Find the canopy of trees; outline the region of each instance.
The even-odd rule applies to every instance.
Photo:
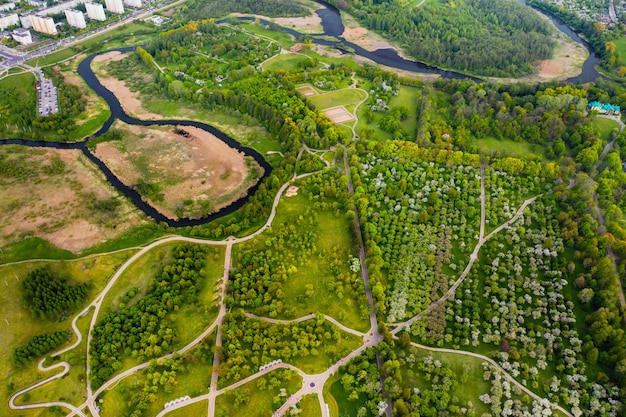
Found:
[[[35,318],[52,320],[59,317],[60,314],[68,310],[72,310],[84,303],[87,292],[87,284],[73,286],[69,285],[65,279],[55,276],[49,267],[44,267],[32,271],[28,273],[26,278],[22,282],[24,303],[27,308]]]
[[[18,366],[23,365],[53,350],[67,341],[69,337],[69,332],[65,331],[60,331],[54,333],[44,334],[35,336],[28,341],[26,345],[15,349],[12,358],[13,364]]]
[[[424,4],[417,8],[407,9],[390,0],[351,1],[347,9],[368,27],[381,32],[403,44],[416,59],[445,68],[451,68],[476,74],[494,76],[519,76],[535,72],[531,64],[538,60],[550,58],[555,43],[551,40],[552,27],[529,8],[512,1],[475,0],[445,1],[435,5]],[[330,1],[335,4],[346,5],[345,1]]]

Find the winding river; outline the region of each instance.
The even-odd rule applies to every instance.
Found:
[[[79,149],[104,173],[108,182],[124,195],[130,199],[135,206],[157,222],[162,222],[171,227],[180,227],[201,225],[240,209],[258,189],[263,179],[271,173],[272,168],[258,151],[243,145],[215,127],[200,122],[172,119],[147,121],[134,118],[125,112],[116,96],[102,85],[91,68],[91,63],[96,56],[112,51],[105,51],[90,56],[79,64],[78,73],[92,89],[106,101],[111,111],[111,116],[94,135],[82,142],[72,143],[50,142],[15,139],[0,140],[0,145],[14,144],[33,147],[61,149]],[[117,118],[127,124],[143,126],[163,126],[168,125],[193,126],[209,132],[230,146],[255,159],[264,170],[264,174],[254,186],[249,189],[247,195],[233,202],[229,205],[200,219],[172,219],[164,215],[143,200],[136,190],[126,185],[98,158],[88,149],[87,143],[107,132]],[[422,63],[402,58],[394,49],[381,49],[369,51],[341,37],[345,29],[338,9],[322,0],[314,0],[324,7],[316,11],[322,22],[323,34],[312,35],[313,43],[334,47],[345,52],[349,49],[357,55],[362,56],[382,65],[414,72],[437,74],[447,78],[482,80],[479,78],[456,72],[442,69]],[[559,30],[588,49],[590,54],[584,64],[580,75],[564,81],[564,83],[582,83],[595,81],[599,76],[594,67],[600,60],[587,42],[557,18],[541,10],[537,10],[549,18]],[[279,26],[279,30],[298,38],[303,34],[289,28]],[[124,53],[135,49],[134,47],[113,49]],[[337,42],[322,37],[335,36]],[[240,20],[252,20],[252,17],[239,17]],[[271,24],[267,21],[260,20],[264,24]],[[525,4],[524,0],[517,0],[521,3]],[[229,20],[224,18],[221,22]]]

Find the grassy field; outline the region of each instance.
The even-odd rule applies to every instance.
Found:
[[[393,96],[388,104],[390,108],[397,106],[405,106],[408,110],[407,118],[399,123],[401,129],[412,139],[416,137],[418,122],[418,107],[421,100],[421,90],[415,87],[404,86],[400,86],[399,92],[398,96]],[[392,138],[392,134],[383,130],[379,126],[379,122],[389,113],[373,112],[372,122],[368,123],[365,116],[366,114],[367,104],[363,103],[357,110],[357,114],[359,121],[356,127],[357,133],[362,137],[373,140],[386,140]],[[360,87],[366,91],[371,88],[371,83],[367,80],[359,79]]]
[[[264,37],[270,38],[278,42],[283,49],[288,49],[296,43],[296,40],[290,35],[284,32],[270,30],[260,25],[256,25],[252,23],[243,23],[239,22],[238,25],[239,27],[248,31]]]
[[[610,133],[614,130],[619,130],[620,127],[617,121],[608,118],[597,116],[593,119],[591,124],[595,131],[603,141],[607,142],[609,138]]]
[[[285,397],[278,398],[282,388],[284,388],[287,395],[295,393],[301,386],[302,379],[299,375],[292,371],[286,370],[276,370],[261,378],[258,378],[234,390],[229,391],[217,397],[216,402],[216,417],[265,417],[269,416],[285,401]],[[259,388],[259,380],[264,380],[266,388]],[[277,383],[270,389],[270,384],[275,377]],[[278,375],[291,375],[288,379],[284,380]]]
[[[32,337],[39,334],[70,329],[71,319],[53,322],[34,319],[22,304],[20,281],[26,276],[27,272],[45,265],[49,265],[53,271],[62,276],[70,277],[72,281],[79,283],[86,282],[91,282],[88,299],[93,297],[105,286],[107,280],[118,266],[132,254],[132,249],[112,254],[66,261],[36,262],[0,266],[0,273],[4,277],[0,284],[4,284],[5,291],[0,294],[0,303],[3,307],[4,314],[0,336],[0,380],[4,386],[13,385],[14,390],[0,390],[0,400],[3,404],[7,404],[8,398],[13,392],[31,384],[40,379],[58,373],[58,370],[44,375],[36,371],[36,361],[21,368],[12,367],[11,356],[15,348],[23,345]],[[75,388],[71,386],[61,388],[52,386],[51,390],[71,390]],[[79,326],[83,326],[86,320],[80,319]],[[77,373],[76,369],[70,372]]]
[[[170,412],[165,415],[168,417],[202,417],[208,415],[208,400],[205,400],[198,402]]]
[[[282,286],[284,294],[284,310],[292,310],[292,316],[279,318],[295,318],[304,316],[312,312],[318,312],[329,315],[349,327],[365,332],[369,327],[369,321],[367,317],[363,317],[360,311],[360,306],[366,304],[365,294],[342,294],[340,298],[335,290],[329,288],[327,284],[332,283],[335,279],[328,266],[328,257],[335,256],[346,261],[340,268],[347,272],[349,256],[352,252],[352,245],[350,223],[342,218],[336,216],[335,211],[327,210],[317,212],[319,226],[316,232],[318,237],[316,246],[319,250],[319,254],[313,254],[306,259],[303,266],[299,268]],[[282,199],[277,209],[277,214],[274,225],[298,224],[298,219],[311,203],[301,192],[297,196]],[[254,244],[256,248],[264,248],[266,238],[271,238],[272,234],[269,230],[260,237]],[[305,284],[313,284],[314,294],[309,297],[298,297],[303,293]],[[233,250],[235,260],[239,249],[236,245]]]
[[[344,89],[317,95],[308,98],[308,101],[315,105],[318,109],[325,109],[338,106],[345,106],[358,103],[366,98],[366,94],[362,91],[357,89]]]
[[[263,69],[270,71],[282,70],[291,71],[301,69],[303,68],[303,62],[312,60],[312,59],[302,55],[290,54],[283,54],[275,56],[263,64]]]
[[[503,155],[522,158],[537,157],[544,161],[545,157],[542,147],[526,142],[518,142],[507,139],[499,140],[488,136],[487,138],[473,139],[473,143],[478,149],[482,153],[488,154],[499,153]]]
[[[85,383],[85,375],[87,340],[87,334],[93,313],[93,309],[86,316],[82,317],[77,321],[77,325],[83,337],[81,343],[72,350],[64,354],[57,359],[68,362],[71,366],[70,370],[66,376],[29,392],[30,398],[29,402],[33,403],[60,400],[66,401],[76,406],[80,405],[83,401],[83,395]],[[59,361],[48,360],[45,365],[49,366]],[[73,333],[69,343],[73,343],[76,339]]]
[[[301,401],[298,404],[298,408],[303,411],[298,415],[301,417],[322,417],[322,411],[320,407],[317,395],[313,394],[309,394],[302,397]]]
[[[358,410],[365,405],[366,398],[364,395],[360,395],[358,399],[354,401],[348,401],[348,394],[344,389],[341,383],[341,379],[342,373],[339,373],[328,380],[324,388],[324,399],[329,406],[330,416],[333,417],[357,416]]]

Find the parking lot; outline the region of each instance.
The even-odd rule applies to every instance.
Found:
[[[58,111],[58,104],[57,93],[56,88],[50,80],[44,79],[39,83],[37,84],[38,94],[38,114],[41,116],[46,117],[51,114],[56,114]]]

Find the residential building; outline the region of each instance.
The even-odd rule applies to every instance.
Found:
[[[31,19],[31,14],[27,14],[25,15],[21,15],[19,16],[20,22],[20,26],[21,24],[22,28],[32,28],[33,26]]]
[[[123,0],[105,0],[106,7],[108,11],[114,14],[123,14],[124,12],[124,7],[122,1]]]
[[[103,21],[106,20],[104,9],[102,5],[98,3],[94,3],[88,2],[85,4],[88,17],[93,20]]]
[[[19,26],[20,21],[17,14],[16,13],[10,14],[8,14],[0,12],[0,31],[4,30],[9,27],[14,26]]]
[[[127,6],[135,8],[141,8],[142,6],[142,1],[140,0],[124,0],[124,4]]]
[[[27,29],[22,28],[18,28],[12,32],[12,36],[14,40],[21,44],[26,45],[32,43],[32,39],[30,31]]]
[[[0,5],[0,11],[4,12],[12,10],[16,7],[15,4],[16,3],[11,2],[4,4]]]
[[[65,12],[68,24],[72,27],[79,28],[85,28],[86,24],[83,13],[81,11],[73,9],[66,9]]]
[[[31,20],[33,27],[35,31],[47,34],[53,35],[57,33],[56,28],[54,21],[51,17],[43,16],[36,14],[31,16]]]

